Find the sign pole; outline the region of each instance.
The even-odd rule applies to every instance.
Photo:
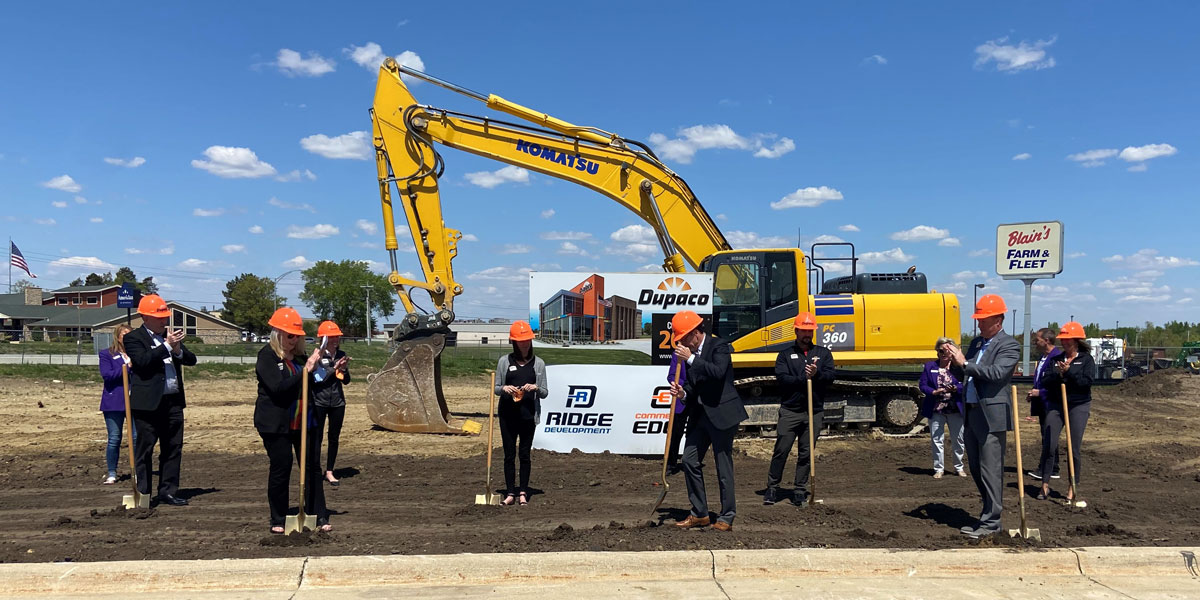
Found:
[[[1037,280],[1032,278],[1023,279],[1025,286],[1024,327],[1023,359],[1022,363],[1022,374],[1027,376],[1031,375],[1030,367],[1031,345],[1031,299],[1033,282]]]

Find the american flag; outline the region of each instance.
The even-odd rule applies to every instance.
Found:
[[[11,255],[10,264],[23,270],[32,278],[37,278],[37,276],[31,273],[27,264],[23,256],[15,244],[15,243],[10,242],[11,246],[10,255]]]

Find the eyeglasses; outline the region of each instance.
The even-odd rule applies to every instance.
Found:
[[[294,339],[300,336],[297,335],[295,334],[286,333],[288,334],[285,334],[286,338],[290,340],[290,339]]]

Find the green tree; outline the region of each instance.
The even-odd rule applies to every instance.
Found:
[[[114,280],[111,271],[102,275],[95,273],[90,273],[84,281],[83,285],[90,286],[103,285],[112,284]]]
[[[344,260],[340,262],[320,261],[302,273],[305,284],[299,297],[314,313],[320,320],[334,320],[347,335],[364,335],[366,330],[366,310],[367,292],[362,286],[369,286],[372,322],[376,320],[373,315],[387,316],[393,313],[396,301],[393,288],[385,276],[371,272],[367,263],[362,261]]]
[[[25,288],[32,287],[36,287],[36,284],[26,279],[21,279],[12,284],[12,288],[11,293],[22,293]]]
[[[152,275],[142,279],[138,286],[139,291],[144,294],[158,294],[159,290],[157,285],[154,281]]]
[[[139,280],[134,271],[128,267],[120,267],[112,278],[112,283],[120,285],[127,283],[131,283],[135,285],[136,289],[143,294],[158,294],[158,287],[154,281],[152,276]]]
[[[257,333],[266,333],[269,328],[267,322],[272,314],[276,305],[283,306],[287,299],[276,295],[276,285],[272,279],[247,273],[243,273],[226,283],[226,289],[222,292],[224,297],[223,319],[236,324],[245,329]]]
[[[84,285],[84,280],[81,278],[77,277],[69,283],[69,287],[76,287]]]

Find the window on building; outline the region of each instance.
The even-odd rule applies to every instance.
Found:
[[[89,305],[96,305],[100,302],[99,301],[98,297],[93,296],[89,296],[85,302]]]
[[[57,304],[61,306],[68,305],[69,305],[69,299],[65,297],[61,297],[57,298]]]

